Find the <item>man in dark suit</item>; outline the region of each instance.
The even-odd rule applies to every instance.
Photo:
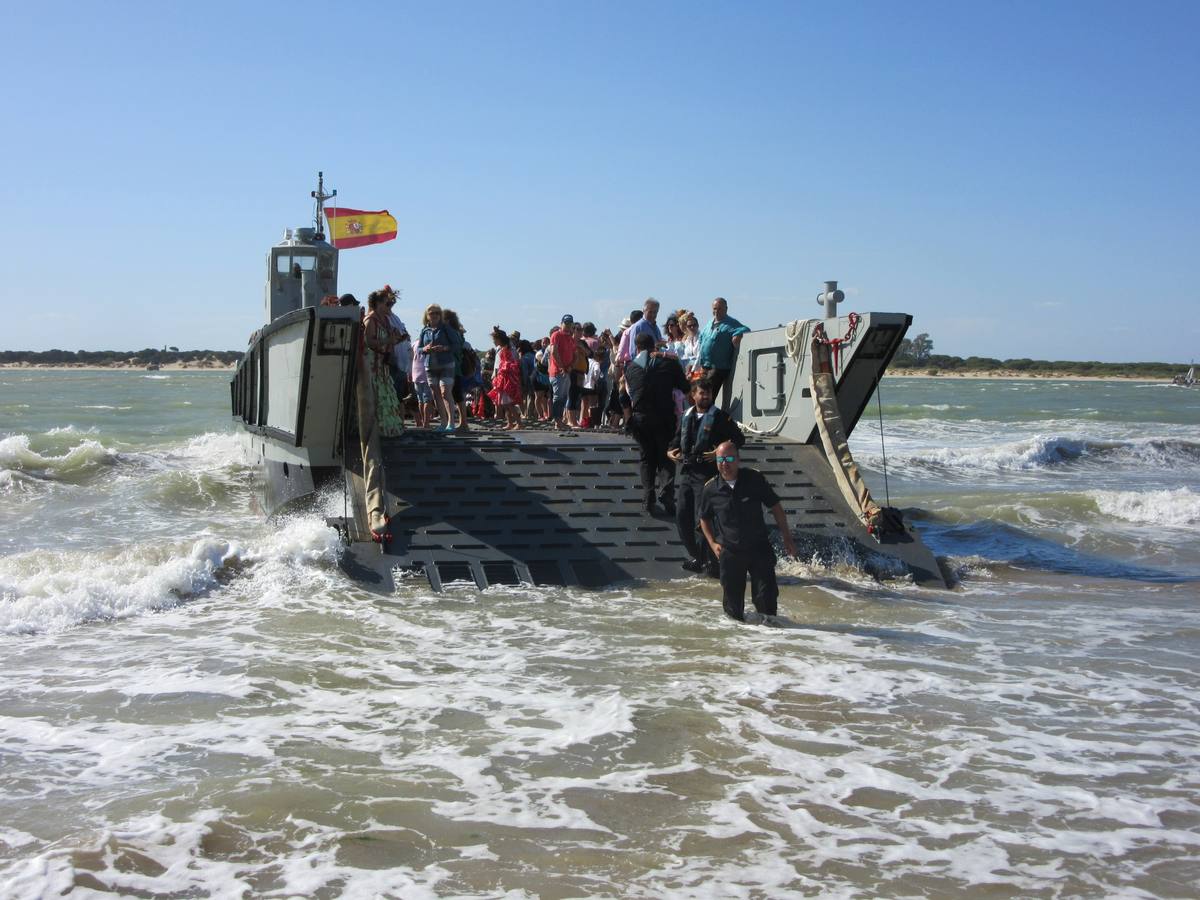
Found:
[[[663,472],[663,485],[658,497],[669,514],[675,514],[675,468],[666,455],[675,426],[674,389],[687,390],[688,382],[680,364],[674,357],[655,352],[655,339],[648,331],[635,337],[636,352],[625,369],[625,378],[632,405],[632,412],[627,429],[639,444],[644,509],[651,514],[655,511],[655,480],[658,472]]]
[[[715,459],[717,446],[727,441],[740,448],[746,440],[739,427],[726,412],[714,404],[714,392],[708,378],[692,382],[690,391],[693,404],[680,418],[679,426],[668,450],[668,457],[680,465],[676,503],[676,520],[680,537],[690,557],[682,566],[687,571],[698,572],[707,569],[710,575],[718,577],[718,564],[698,530],[698,505],[705,483],[718,474]]]

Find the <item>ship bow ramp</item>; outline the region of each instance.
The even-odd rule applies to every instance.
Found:
[[[537,431],[489,433],[479,428],[469,436],[410,431],[381,445],[388,521],[377,542],[352,521],[333,520],[352,537],[342,562],[348,573],[374,589],[390,593],[405,573],[425,578],[435,590],[452,581],[472,582],[479,587],[521,583],[599,587],[635,579],[657,580],[680,577],[686,556],[672,516],[644,513],[635,444],[622,434],[569,435]],[[820,448],[788,440],[750,439],[742,451],[742,460],[765,474],[781,498],[800,551],[805,558],[849,560],[877,575],[895,575],[909,569],[917,580],[944,586],[936,561],[912,531],[904,529],[874,538],[841,496]],[[361,494],[361,472],[350,473],[352,494]]]

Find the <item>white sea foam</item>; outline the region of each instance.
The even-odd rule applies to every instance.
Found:
[[[865,587],[873,587],[880,581],[886,581],[891,587],[899,587],[905,583],[911,583],[912,577],[905,565],[897,559],[880,553],[865,552],[848,540],[832,542],[809,554],[796,558],[779,557],[776,566],[777,573],[784,578],[807,581],[831,579]]]
[[[179,820],[155,812],[103,830],[78,849],[52,849],[0,870],[8,898],[26,900],[79,892],[77,876],[86,875],[88,885],[97,884],[105,895],[124,896],[174,895],[217,898],[268,895],[289,897],[334,896],[353,898],[407,898],[432,900],[444,894],[436,887],[451,874],[441,866],[411,867],[400,863],[370,870],[341,863],[338,852],[355,837],[342,830],[295,817],[289,819],[290,842],[228,821],[220,809],[198,809],[190,818]],[[275,848],[270,857],[240,853],[235,848],[275,840]],[[530,896],[521,891],[504,895],[512,900]]]
[[[183,465],[192,470],[199,468],[208,471],[240,468],[246,464],[245,453],[241,437],[233,432],[207,432],[189,439],[181,445],[174,446],[161,455],[171,465]]]
[[[889,636],[868,629],[751,628],[722,621],[713,595],[647,601],[635,594],[505,589],[481,598],[468,590],[439,597],[411,590],[384,603],[363,602],[301,579],[272,600],[254,583],[228,628],[176,628],[170,656],[128,666],[94,687],[98,703],[121,701],[120,717],[66,716],[50,721],[53,692],[41,691],[38,714],[0,721],[0,742],[23,767],[38,759],[47,795],[149,788],[140,811],[104,822],[105,810],[89,810],[78,835],[51,843],[25,841],[0,877],[22,897],[98,883],[111,892],[221,896],[270,891],[286,896],[331,892],[341,896],[535,896],[550,893],[615,896],[852,896],[908,893],[918,883],[959,894],[980,886],[1027,896],[1054,885],[1065,893],[1137,894],[1145,869],[1200,849],[1200,836],[1169,821],[1190,816],[1187,785],[1162,781],[1165,773],[1198,760],[1190,707],[1163,670],[1092,670],[1102,643],[1123,632],[1138,640],[1164,625],[1091,616],[1087,644],[1063,646],[1064,625],[1078,614],[1049,615],[999,645],[979,631],[990,613],[964,605],[916,607],[920,621]],[[835,607],[783,598],[796,620],[830,621]],[[163,720],[172,703],[195,693],[218,711]],[[200,794],[166,812],[157,793],[179,779]],[[1058,653],[1054,667],[1029,666],[1028,655],[1043,640]],[[864,611],[862,593],[847,589],[830,600]],[[79,678],[72,677],[64,701],[79,706]],[[1152,704],[1160,717],[1150,730],[1142,710]]]
[[[208,536],[181,547],[149,543],[90,553],[41,551],[0,558],[0,633],[16,634],[63,630],[90,621],[122,619],[168,608],[215,588],[223,577],[246,566],[260,566],[269,571],[276,567],[335,561],[339,547],[337,534],[318,519],[300,518],[287,521],[248,546]]]
[[[75,554],[44,552],[0,559],[0,632],[9,634],[62,629],[96,619],[117,619],[171,606],[214,585],[216,573],[236,551],[221,542],[204,540],[195,542],[190,550],[175,556],[141,548],[124,549],[114,555],[96,554],[85,563]]]
[[[1186,486],[1173,490],[1133,491],[1118,491],[1096,490],[1088,493],[1102,514],[1132,523],[1176,527],[1200,524],[1200,495]]]
[[[0,847],[5,847],[13,849],[34,844],[37,842],[37,838],[31,834],[4,826],[0,824]]]
[[[24,486],[28,482],[28,477],[18,472],[8,469],[0,469],[0,492],[14,490]]]
[[[974,577],[950,594],[865,577],[851,553],[782,564],[781,628],[762,628],[723,620],[717,583],[699,578],[600,592],[518,587],[433,593],[411,578],[391,598],[370,597],[333,567],[337,536],[314,517],[263,525],[242,510],[244,493],[220,494],[228,507],[178,541],[143,533],[122,553],[83,546],[0,558],[0,610],[11,603],[143,590],[144,610],[106,621],[73,617],[0,636],[0,756],[0,890],[20,899],[67,893],[158,896],[403,896],[858,897],[866,895],[1160,896],[1181,890],[1200,845],[1190,773],[1200,770],[1192,585],[1075,584],[1076,576],[986,564],[964,547],[958,563]],[[1058,462],[1025,469],[1052,489],[1010,496],[964,492],[947,502],[970,521],[999,509],[1011,525],[1058,529],[1053,494],[1065,489],[1076,512],[1090,509],[1080,487],[1061,488]],[[157,461],[149,479],[231,471],[241,463],[238,437],[219,432],[138,454]],[[986,447],[998,426],[984,422],[942,427],[911,428],[899,455],[917,457],[944,434],[943,446]],[[1111,461],[1141,445],[1107,433],[1086,448]],[[171,589],[198,583],[190,603]],[[960,459],[959,472],[991,471]]]

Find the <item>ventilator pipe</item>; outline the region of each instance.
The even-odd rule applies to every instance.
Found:
[[[843,300],[845,296],[843,292],[837,289],[837,281],[825,281],[825,290],[816,297],[818,305],[823,305],[825,312],[825,318],[830,319],[837,318],[837,304]]]

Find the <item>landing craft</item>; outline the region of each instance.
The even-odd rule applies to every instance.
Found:
[[[318,182],[315,227],[290,229],[268,255],[264,326],[254,334],[231,382],[232,412],[260,478],[262,507],[269,516],[309,500],[329,484],[344,497],[343,515],[326,519],[343,537],[342,569],[372,590],[391,593],[400,578],[424,578],[436,591],[449,581],[470,581],[479,586],[525,583],[598,587],[633,579],[659,580],[679,577],[686,555],[672,520],[644,513],[636,447],[627,435],[595,431],[560,431],[535,427],[513,432],[479,426],[464,434],[409,429],[397,438],[380,439],[374,425],[374,401],[360,346],[359,310],[321,305],[322,297],[337,293],[338,252],[322,231],[323,180]],[[745,334],[723,405],[748,434],[741,460],[763,472],[779,493],[801,555],[854,557],[865,570],[885,575],[908,571],[919,584],[946,587],[939,565],[914,528],[874,502],[851,457],[846,442],[913,319],[902,313],[837,314],[844,297],[833,281],[816,297],[823,314]]]

